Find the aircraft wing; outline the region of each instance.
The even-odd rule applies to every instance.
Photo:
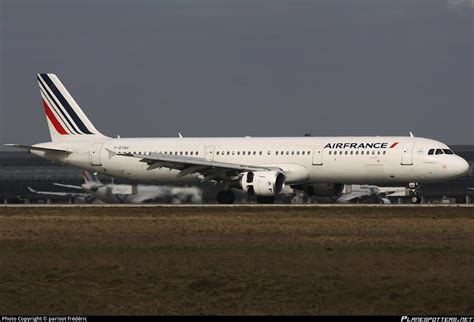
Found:
[[[37,191],[31,188],[32,187],[27,187],[30,192],[38,194],[51,195],[61,196],[68,197],[83,197],[85,198],[90,197],[90,194],[84,193],[73,193],[57,192],[41,191]]]
[[[117,154],[117,155],[142,159],[140,161],[148,164],[148,170],[151,170],[159,168],[166,168],[180,170],[177,177],[198,173],[203,176],[202,182],[211,180],[220,181],[224,180],[243,172],[250,171],[270,171],[281,170],[276,167],[257,166],[213,161],[207,160],[203,158],[184,156],[161,154],[157,153],[149,155],[142,154],[122,153]]]
[[[57,183],[53,183],[53,185],[63,187],[75,189],[82,190],[84,189],[80,186],[70,185]]]
[[[356,191],[354,192],[349,193],[345,194],[343,194],[335,201],[338,203],[347,203],[351,201],[355,200],[361,197],[373,195],[372,194],[370,191]]]

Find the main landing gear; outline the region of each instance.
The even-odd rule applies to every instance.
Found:
[[[273,196],[257,196],[257,202],[260,204],[273,204],[275,200],[275,197]]]
[[[420,204],[421,202],[421,198],[418,194],[418,183],[409,183],[410,195],[410,200],[412,204]]]
[[[233,204],[235,200],[235,194],[230,190],[222,190],[224,191],[220,191],[217,195],[217,202],[220,204]]]
[[[217,193],[217,202],[220,204],[233,204],[235,201],[235,194],[230,190],[223,190]],[[273,204],[275,200],[275,196],[257,196],[257,202],[260,204]]]

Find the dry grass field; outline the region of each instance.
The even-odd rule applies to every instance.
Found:
[[[6,314],[281,314],[474,314],[474,208],[325,207],[299,208],[286,207],[248,208],[243,207],[185,208],[144,207],[140,208],[0,208],[0,313]]]

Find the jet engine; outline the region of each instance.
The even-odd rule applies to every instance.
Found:
[[[240,180],[240,184],[243,190],[251,196],[274,196],[281,193],[283,191],[285,184],[285,180],[286,178],[283,172],[279,171],[258,171],[256,172],[247,172],[243,174]]]
[[[322,197],[337,197],[342,194],[344,188],[344,184],[332,183],[318,183],[314,184],[291,185],[292,189],[303,190],[309,197],[313,196]]]

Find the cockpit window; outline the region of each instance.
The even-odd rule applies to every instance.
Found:
[[[431,149],[428,151],[428,155],[433,155],[435,150],[436,149]]]
[[[435,155],[439,155],[443,154],[443,150],[441,149],[436,149]]]
[[[449,149],[443,149],[444,153],[449,155],[453,155],[454,153]]]

